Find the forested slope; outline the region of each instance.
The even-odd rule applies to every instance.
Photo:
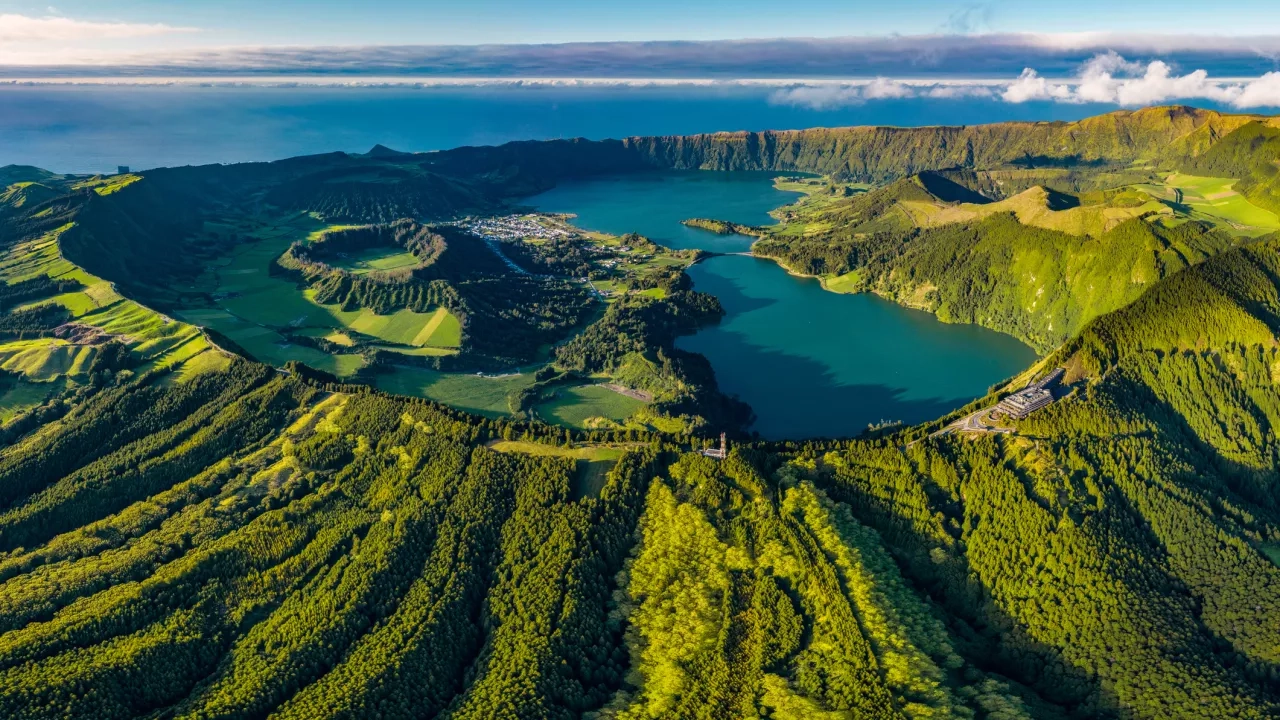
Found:
[[[1156,283],[1128,308],[1095,319],[1060,353],[1076,393],[1018,423],[1015,435],[957,436],[743,446],[722,462],[691,453],[687,438],[622,432],[578,432],[475,418],[429,403],[327,384],[294,365],[286,374],[246,361],[186,379],[118,373],[66,400],[50,422],[5,435],[0,467],[0,714],[9,717],[276,717],[499,718],[503,717],[1266,718],[1280,713],[1280,570],[1267,556],[1280,542],[1277,460],[1280,240],[1225,252]],[[601,486],[583,484],[585,467],[561,455],[567,444],[626,451]]]
[[[1239,243],[1237,239],[1197,222],[1168,227],[1142,219],[1130,219],[1095,237],[1081,237],[1061,231],[1025,225],[1011,213],[997,213],[986,218],[922,229],[878,231],[866,235],[841,228],[799,238],[780,236],[761,240],[752,248],[755,254],[776,259],[794,271],[815,276],[844,276],[844,291],[872,291],[910,306],[929,310],[945,321],[975,323],[1013,335],[1044,353],[1077,333],[1088,320],[1129,304],[1159,280]]]

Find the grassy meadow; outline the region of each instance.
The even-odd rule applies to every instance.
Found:
[[[65,388],[65,379],[48,382],[32,382],[20,377],[8,376],[0,377],[0,426],[17,415],[42,403],[51,396]]]
[[[94,340],[78,341],[53,337],[0,341],[0,368],[4,390],[0,400],[0,418],[6,419],[21,409],[38,404],[66,383],[84,380],[102,344],[111,339],[125,344],[133,355],[142,360],[141,371],[176,366],[180,378],[223,365],[227,357],[211,345],[196,326],[174,320],[119,295],[111,284],[82,270],[61,255],[57,239],[69,226],[7,248],[0,260],[0,281],[8,285],[45,277],[57,280],[75,280],[82,288],[18,304],[8,312],[27,310],[52,303],[66,309],[72,323],[102,331]],[[112,185],[100,184],[91,186],[100,192]]]
[[[487,417],[502,417],[510,414],[507,398],[509,392],[534,384],[534,375],[530,372],[494,377],[463,373],[445,373],[423,368],[400,367],[391,373],[377,375],[374,385],[383,391],[404,395],[427,398]]]
[[[354,274],[365,274],[378,271],[390,271],[415,266],[419,260],[411,253],[404,251],[396,251],[384,248],[371,248],[362,252],[353,254],[335,265]]]
[[[558,424],[581,428],[586,426],[588,420],[601,417],[617,422],[621,422],[646,404],[642,401],[620,394],[601,385],[587,385],[561,389],[555,398],[537,406],[536,411],[541,418]]]
[[[1193,209],[1193,217],[1198,214],[1212,222],[1225,223],[1235,230],[1256,234],[1280,230],[1280,218],[1274,213],[1252,204],[1242,195],[1233,189],[1237,181],[1229,178],[1201,177],[1176,173],[1165,179],[1166,186],[1179,192],[1181,196],[1180,202]]]

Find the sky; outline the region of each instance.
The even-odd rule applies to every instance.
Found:
[[[79,77],[144,78],[324,78],[368,83],[409,78],[436,83],[451,79],[596,80],[623,82],[682,79],[779,82],[778,101],[816,106],[890,98],[988,96],[1008,101],[1099,102],[1134,105],[1178,99],[1201,99],[1241,108],[1280,107],[1280,1],[1236,0],[1227,3],[1175,0],[1074,0],[1058,3],[998,0],[970,4],[935,0],[806,0],[802,3],[773,0],[365,0],[359,3],[330,0],[55,0],[55,4],[17,0],[0,0],[0,80]]]
[[[806,0],[802,4],[770,0],[609,0],[365,0],[360,2],[327,0],[60,0],[53,3],[24,0],[0,0],[0,37],[9,45],[3,25],[17,25],[17,18],[82,22],[84,33],[75,39],[83,46],[142,50],[241,45],[360,45],[538,43],[663,40],[713,40],[757,38],[916,35],[939,33],[1063,33],[1086,32],[1246,35],[1280,33],[1280,4],[1270,0],[1233,0],[1228,3],[1176,0],[1074,0],[1060,3],[1005,0],[971,3],[930,0]]]

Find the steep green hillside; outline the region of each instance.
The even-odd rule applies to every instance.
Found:
[[[796,238],[782,235],[757,242],[752,251],[805,274],[832,277],[827,286],[843,292],[875,292],[910,306],[931,310],[945,321],[975,323],[1014,335],[1041,351],[1049,350],[1076,333],[1090,319],[1129,304],[1156,281],[1236,244],[1233,238],[1198,222],[1168,227],[1141,219],[1128,220],[1092,238],[1022,224],[1013,213],[1003,212],[981,219],[942,225],[935,228],[861,235],[837,231]]]
[[[1088,320],[1125,306],[1157,280],[1224,250],[1280,230],[1280,219],[1268,194],[1280,157],[1274,119],[1223,115],[1184,108],[1154,108],[1117,113],[1073,123],[1012,124],[966,128],[849,129],[786,134],[790,155],[770,154],[768,162],[782,168],[825,169],[836,178],[889,181],[861,192],[833,185],[775,213],[782,223],[768,229],[753,247],[754,254],[775,259],[794,272],[821,277],[826,288],[839,292],[875,292],[912,307],[930,310],[946,321],[976,323],[1012,334],[1041,351],[1051,350],[1080,330]],[[822,132],[838,133],[846,143],[828,147],[821,164],[802,150]],[[1030,143],[1043,148],[1040,158],[1026,155]],[[897,166],[869,166],[867,158]],[[732,144],[728,138],[719,138],[717,148]]]
[[[43,184],[54,187],[62,186],[75,181],[74,176],[62,175],[32,166],[9,164],[11,165],[0,166],[0,187],[7,187],[17,184]]]
[[[6,188],[0,189],[0,214],[7,214],[51,200],[63,194],[57,190],[49,186],[34,182],[18,182],[10,185]]]
[[[0,412],[6,420],[77,386],[97,383],[121,370],[138,371],[175,368],[187,374],[224,367],[230,357],[211,343],[197,327],[172,320],[119,295],[110,283],[87,273],[66,260],[59,251],[59,238],[72,228],[70,224],[6,247],[0,255],[0,381],[7,389],[0,398]]]
[[[1063,354],[1075,370],[1076,394],[1016,424],[1014,434],[742,447],[721,462],[688,452],[687,439],[622,432],[579,433],[470,417],[429,403],[383,396],[242,362],[177,385],[150,374],[93,389],[43,430],[9,438],[0,454],[0,679],[0,710],[12,717],[518,717],[976,717],[1274,717],[1280,642],[1280,570],[1266,554],[1280,539],[1275,324],[1280,312],[1275,240],[1218,256],[1156,284],[1128,309],[1095,320]]]

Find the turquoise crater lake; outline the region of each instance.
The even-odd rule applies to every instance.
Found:
[[[721,323],[677,340],[677,347],[705,355],[713,365],[721,389],[749,403],[758,415],[752,429],[771,439],[856,435],[878,421],[920,422],[937,417],[985,393],[988,387],[1026,368],[1037,355],[1015,338],[980,327],[942,323],[929,313],[909,309],[871,295],[842,295],[824,291],[816,280],[792,276],[771,260],[728,254],[706,260],[688,270],[697,290],[718,296],[727,313]],[[688,217],[708,217],[755,225],[771,223],[768,211],[794,200],[796,196],[773,188],[770,173],[689,172],[648,174],[566,183],[527,201],[545,212],[575,212],[580,227],[617,234],[635,231],[672,248],[700,248],[715,252],[746,252],[753,239],[740,236],[724,236],[680,225]]]

